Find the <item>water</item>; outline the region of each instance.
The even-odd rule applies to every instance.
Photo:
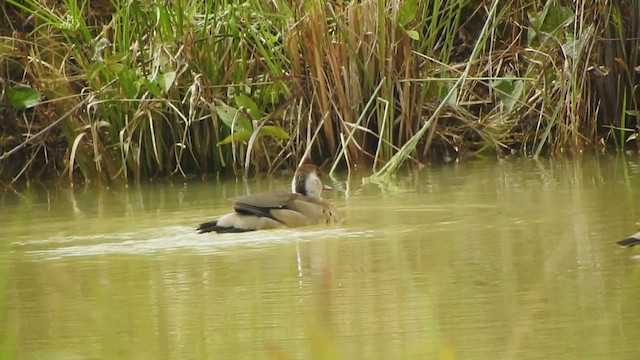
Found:
[[[637,298],[640,288],[640,249],[619,249],[613,242],[633,233],[640,218],[640,162],[639,158],[604,157],[567,160],[531,160],[475,161],[400,174],[394,182],[382,185],[365,182],[359,172],[329,181],[336,190],[326,196],[338,205],[345,220],[341,225],[229,235],[196,234],[193,227],[229,210],[229,203],[222,199],[250,192],[289,188],[287,177],[247,182],[218,182],[156,183],[139,188],[35,190],[19,194],[6,192],[0,203],[0,234],[5,248],[0,275],[6,282],[2,349],[16,359],[301,359],[305,358],[336,359],[436,358],[441,359],[574,359],[595,358],[635,359],[640,356],[640,309]]]

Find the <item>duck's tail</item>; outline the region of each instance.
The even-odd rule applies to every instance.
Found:
[[[640,244],[640,232],[635,234],[630,237],[616,242],[619,246],[626,248],[635,246]]]
[[[217,224],[218,220],[214,220],[214,221],[207,222],[200,224],[198,228],[195,230],[199,233],[217,232],[216,228],[218,228]]]
[[[244,229],[240,229],[233,227],[226,227],[218,226],[218,220],[212,221],[200,224],[196,230],[199,234],[212,232],[221,233],[237,233],[246,232],[251,230]]]

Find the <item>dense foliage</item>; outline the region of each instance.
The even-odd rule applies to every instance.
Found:
[[[108,181],[180,174],[184,175],[273,169],[294,165],[307,155],[317,162],[348,165],[371,163],[379,176],[393,173],[407,159],[414,163],[437,159],[450,159],[486,151],[500,155],[515,153],[536,156],[605,145],[635,147],[637,119],[640,23],[639,1],[588,1],[366,0],[354,1],[276,0],[272,1],[188,0],[163,1],[141,0],[7,0],[0,7],[0,118],[0,177],[6,181],[64,176],[70,180]]]

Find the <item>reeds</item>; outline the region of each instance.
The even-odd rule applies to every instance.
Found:
[[[176,174],[183,176],[225,172],[248,175],[250,170],[267,171],[296,164],[306,157],[316,162],[332,161],[332,168],[364,163],[373,164],[377,176],[392,175],[408,159],[417,164],[426,160],[458,158],[468,153],[520,154],[539,156],[612,142],[622,149],[635,134],[638,98],[635,86],[638,51],[632,40],[640,38],[638,6],[635,1],[612,4],[585,2],[502,2],[415,0],[396,1],[366,0],[348,2],[292,1],[197,1],[63,0],[55,2],[8,0],[2,9],[8,25],[1,40],[0,65],[3,93],[0,168],[3,180],[52,176],[106,182],[122,179],[137,182],[144,178]]]

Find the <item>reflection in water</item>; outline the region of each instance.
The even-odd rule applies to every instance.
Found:
[[[612,243],[628,234],[640,217],[639,196],[634,190],[640,173],[637,159],[589,158],[581,160],[471,162],[400,174],[394,183],[375,185],[358,178],[336,180],[331,200],[338,205],[346,221],[336,226],[223,235],[197,234],[192,230],[199,222],[228,211],[229,203],[220,200],[245,193],[243,184],[228,182],[151,185],[139,188],[34,191],[20,196],[6,195],[0,203],[5,219],[1,230],[8,250],[1,259],[9,271],[4,319],[14,358],[240,358],[310,358],[312,354],[326,358],[504,358],[638,358],[640,350],[636,337],[640,319],[637,250],[620,249]],[[253,192],[287,188],[287,178],[248,184]]]

